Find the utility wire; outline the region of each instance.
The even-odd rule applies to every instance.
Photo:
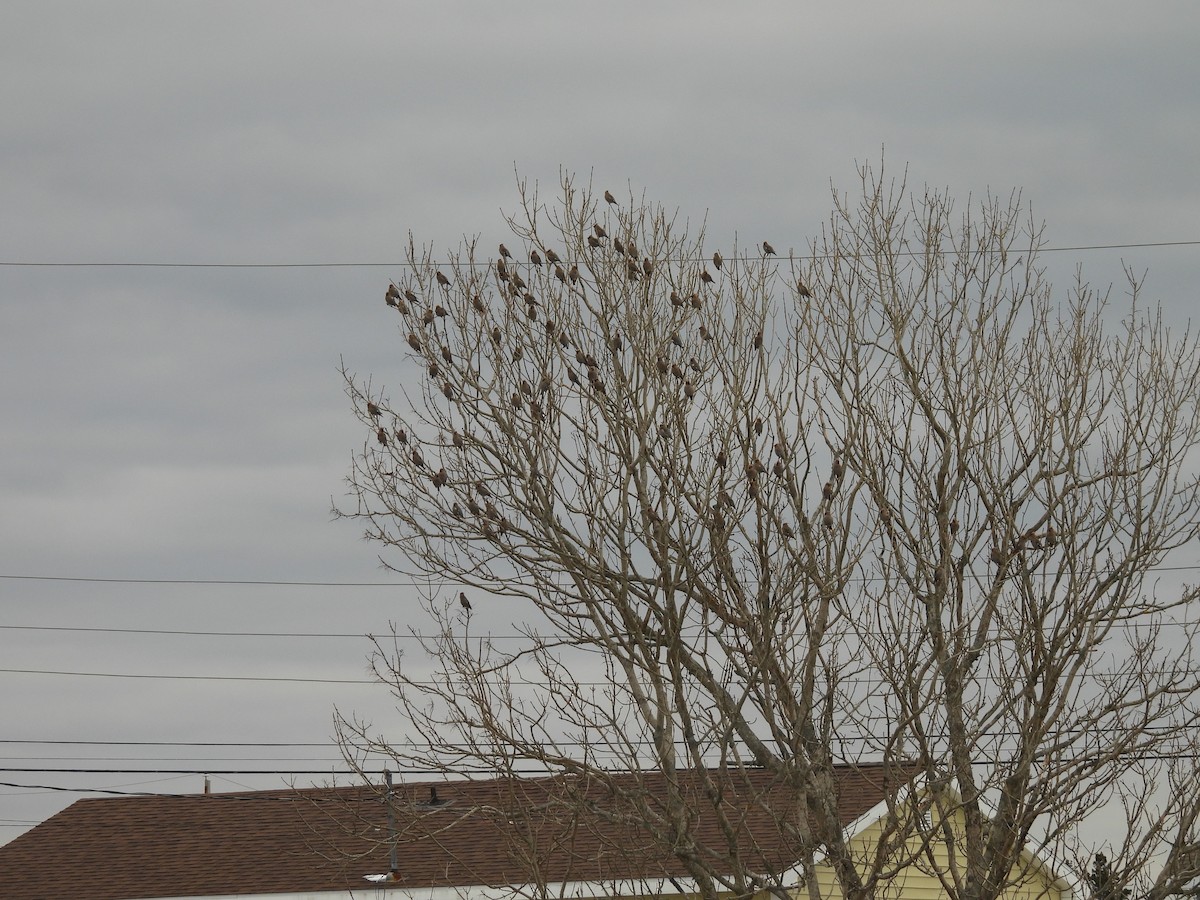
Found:
[[[334,684],[382,685],[390,683],[377,679],[334,679],[286,676],[180,675],[176,674],[93,672],[12,668],[0,668],[2,674],[127,679],[205,681]],[[1144,668],[1139,670],[1140,675],[1174,676],[1200,676],[1200,669],[1153,669]],[[552,681],[514,678],[503,680],[505,685],[527,687],[548,687],[554,685]],[[842,684],[853,685],[890,684],[884,677],[849,677],[841,680]],[[1128,672],[1084,672],[1078,678],[1111,679],[1130,677]],[[612,681],[576,681],[572,683],[579,687],[607,687],[613,685]],[[438,687],[444,683],[431,679],[408,679],[405,683],[421,686]],[[1002,676],[980,673],[976,680],[999,682]]]
[[[61,268],[186,268],[217,269],[277,269],[417,267],[424,267],[424,262],[415,264],[409,261],[284,263],[124,262],[13,261],[0,261],[0,266],[12,267]],[[1181,240],[1042,247],[1035,250],[1039,253],[1068,252],[1195,246],[1200,245],[1200,240]],[[802,254],[783,258],[800,260],[829,258],[830,254]],[[432,265],[455,265],[450,261],[433,261]],[[760,258],[756,255],[736,258],[756,261]],[[702,257],[684,259],[680,262],[702,261]],[[910,251],[900,255],[921,255],[919,251]],[[477,262],[476,267],[485,265]]]
[[[24,574],[0,574],[0,580],[15,580],[112,584],[223,585],[240,586],[338,587],[390,588],[415,586],[424,588],[432,583],[433,579],[380,582],[291,581],[283,580],[188,579],[114,578],[79,576],[28,575]],[[1144,572],[1179,572],[1200,570],[1200,564],[1194,565],[1159,566],[1144,568]],[[883,579],[879,576],[849,579],[855,582],[878,581]]]

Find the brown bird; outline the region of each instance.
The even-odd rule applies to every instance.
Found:
[[[607,237],[607,233],[603,227],[597,223],[593,225],[593,231],[596,238],[603,239]]]
[[[408,441],[408,436],[406,430],[403,428],[397,428],[395,431],[395,435],[398,442],[402,445],[407,445]]]
[[[1046,546],[1052,549],[1057,545],[1058,539],[1058,535],[1056,530],[1053,525],[1049,525],[1046,530],[1045,534]]]
[[[753,346],[755,350],[760,350],[763,345],[763,333],[760,329],[756,334],[753,340]]]
[[[385,295],[385,301],[388,306],[394,307],[398,305],[400,300],[399,292],[395,285],[393,284],[389,286]]]
[[[448,287],[450,284],[450,280],[439,270],[436,274],[436,279],[438,283],[444,287]]]
[[[599,248],[601,244],[600,240],[596,236],[592,235],[588,235],[587,240],[588,245],[592,250]]]
[[[636,261],[638,257],[638,252],[635,244],[632,238],[627,239],[626,250],[627,254]]]
[[[770,243],[764,240],[762,248],[764,255],[775,255],[776,251]]]
[[[700,274],[700,279],[703,283],[708,284],[712,283],[714,280],[710,273],[709,274],[706,268],[703,268]]]
[[[826,529],[832,529],[834,525],[834,519],[831,511],[827,508],[824,513],[822,520],[822,523]]]
[[[487,314],[487,307],[482,298],[479,294],[475,294],[472,299],[472,304],[474,308],[479,314]]]
[[[555,264],[554,269],[554,274],[556,279],[565,284],[567,283],[567,276],[561,265]]]
[[[451,508],[451,515],[456,519],[461,520],[462,516],[462,508],[456,501]]]
[[[613,239],[613,246],[619,253],[624,254],[625,252],[625,247],[621,239],[618,237]]]
[[[580,275],[579,270],[577,265],[573,264],[568,271],[568,278],[572,284],[578,282]]]
[[[441,355],[444,361],[448,364],[452,364],[452,355],[450,349],[446,346],[443,345],[441,348]]]
[[[811,298],[812,295],[810,289],[805,284],[803,280],[798,280],[797,285],[797,291],[799,296],[803,298]]]
[[[512,255],[503,243],[499,244],[499,252],[502,258],[507,259],[511,259]]]
[[[827,502],[831,501],[834,495],[834,488],[832,482],[826,482],[822,489],[823,500]]]
[[[684,345],[683,342],[678,333],[679,332],[673,332],[670,339],[673,344],[681,349]]]
[[[835,455],[833,459],[831,473],[831,480],[839,482],[844,478],[844,465],[840,455]]]
[[[496,269],[498,277],[503,281],[507,281],[508,277],[508,272],[507,267],[503,259],[501,259],[496,261]]]
[[[659,375],[666,375],[670,369],[667,360],[662,356],[660,355],[656,357],[656,367]]]
[[[472,611],[472,606],[464,592],[460,592],[459,598],[459,602],[462,608],[468,613]]]
[[[512,283],[518,290],[526,288],[526,284],[518,273],[514,273],[509,277]]]
[[[434,310],[435,314],[439,317],[444,317],[448,316],[448,313],[444,306],[437,304]]]
[[[949,524],[949,529],[951,536],[956,535],[959,528],[959,522],[957,518],[953,518]]]
[[[723,263],[723,258],[719,252],[715,252],[712,258],[714,266],[717,270],[721,270]]]
[[[498,345],[502,339],[502,332],[499,326],[494,326],[491,332],[491,337],[494,343]]]
[[[547,248],[545,250],[545,256],[548,262],[553,263],[558,263],[561,261],[559,256],[553,249]]]
[[[698,310],[702,308],[702,302],[699,294],[694,292],[689,296],[689,302],[692,308]]]
[[[647,277],[651,275],[653,270],[653,265],[651,260],[647,257],[644,257],[642,263],[642,268],[644,273]]]
[[[791,539],[794,535],[794,530],[788,522],[785,521],[780,524],[780,531],[785,537]]]
[[[699,327],[699,333],[702,339],[706,341],[711,341],[712,339],[711,333],[710,333],[705,325],[701,324]]]
[[[415,334],[410,332],[407,339],[408,344],[416,351],[421,351],[422,347],[420,340]]]
[[[519,392],[513,392],[510,403],[513,409],[519,411],[523,405],[523,400]]]
[[[614,352],[618,352],[623,349],[623,339],[620,332],[615,333],[610,342],[610,347]]]
[[[670,369],[671,373],[679,380],[684,380],[684,373],[678,363],[672,363]]]
[[[450,400],[454,400],[454,391],[452,385],[448,382],[443,382],[442,391],[445,397]]]
[[[774,475],[778,478],[783,478],[786,472],[785,466],[781,460],[777,460],[774,464],[772,470]]]
[[[536,249],[530,251],[530,262],[534,265],[541,266],[543,261],[541,256]]]
[[[426,309],[422,317],[422,320],[425,325],[429,325],[433,323],[435,319],[435,315],[433,309]]]
[[[636,263],[631,260],[627,260],[627,276],[630,281],[637,281],[640,276],[640,272]]]
[[[532,387],[528,380],[522,379],[519,385],[520,392],[528,396],[532,396],[533,392]]]
[[[460,450],[464,448],[465,444],[463,437],[457,430],[452,430],[452,442],[453,446]]]
[[[604,198],[607,203],[614,205],[617,203],[616,199],[609,190],[604,190]]]
[[[721,468],[725,468],[727,464],[727,455],[723,449],[716,454],[715,461],[716,465]]]
[[[438,472],[434,473],[431,478],[433,485],[439,490],[448,483],[448,476],[444,467],[439,469]]]
[[[415,304],[419,301],[416,295],[411,289],[406,289],[404,293],[405,297],[409,303]]]
[[[468,497],[466,501],[467,507],[471,514],[477,517],[482,514],[482,509],[473,498]]]
[[[411,458],[413,465],[419,468],[424,467],[425,463],[419,449],[414,447],[411,452]]]
[[[577,385],[580,383],[579,377],[574,369],[568,368],[567,373],[568,378],[571,383]]]
[[[681,307],[684,305],[684,301],[679,295],[677,291],[673,290],[670,293],[670,301],[672,306]]]
[[[440,367],[436,361],[431,361],[428,366],[428,373],[431,378],[436,379],[440,373]]]
[[[377,440],[379,444],[386,446],[388,442],[387,432],[382,427],[378,427],[376,433]]]
[[[371,401],[367,401],[366,410],[369,416],[376,418],[380,416],[382,411],[378,405]]]
[[[685,381],[684,388],[684,394],[687,399],[693,399],[696,393],[696,387],[689,381]]]

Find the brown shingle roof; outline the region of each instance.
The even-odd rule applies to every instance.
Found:
[[[11,900],[36,900],[68,894],[99,900],[249,893],[319,892],[367,887],[362,876],[389,871],[387,815],[377,786],[81,800],[0,849],[0,897]],[[687,875],[685,866],[657,838],[653,824],[666,792],[663,774],[616,775],[607,783],[569,779],[504,779],[397,784],[392,811],[398,835],[398,887],[410,888],[649,878]],[[729,836],[750,868],[787,868],[799,853],[775,814],[792,806],[789,790],[763,770],[748,770],[726,785],[720,806],[728,816],[728,830],[723,830],[711,802],[703,799],[701,772],[680,773],[685,793],[695,797],[697,853],[729,854]],[[904,777],[877,765],[839,770],[839,815],[847,825],[881,800]],[[644,809],[622,798],[623,790],[640,797],[639,783],[651,800]],[[438,805],[428,803],[435,787]]]

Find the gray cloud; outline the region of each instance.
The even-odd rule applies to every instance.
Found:
[[[957,195],[1022,188],[1055,244],[1196,239],[1199,66],[1192,48],[1200,16],[1193,4],[1011,4],[986,9],[947,3],[811,8],[786,3],[516,4],[7,3],[0,41],[0,254],[6,261],[131,262],[399,261],[407,235],[451,249],[467,234],[489,251],[502,234],[501,210],[517,209],[513,166],[553,195],[561,166],[612,190],[642,192],[708,224],[714,245],[771,241],[802,250],[829,211],[829,183],[852,187],[855,161],[879,160],[916,183],[949,186]],[[353,524],[329,521],[351,454],[370,434],[353,416],[337,372],[339,361],[397,391],[407,375],[381,295],[392,269],[252,270],[0,267],[0,487],[0,574],[386,582],[389,578]],[[19,738],[114,740],[327,740],[333,707],[360,710],[383,727],[392,719],[386,691],[360,686],[138,681],[3,674],[6,734]],[[0,580],[0,624],[248,631],[383,632],[391,620],[420,621],[418,589],[83,584]],[[0,631],[7,668],[354,678],[364,675],[365,642]],[[1119,279],[1121,260],[1151,271],[1151,296],[1182,320],[1194,306],[1197,248],[1058,255],[1047,261],[1066,278],[1080,259],[1100,284]],[[41,819],[75,796],[16,791],[4,794],[5,817]],[[477,626],[505,630],[502,604],[479,602]],[[138,778],[75,776],[70,785],[111,786]]]

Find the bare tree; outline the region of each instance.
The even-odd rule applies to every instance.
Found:
[[[348,754],[385,749],[403,766],[457,773],[547,771],[604,783],[619,769],[665,776],[665,797],[620,788],[627,812],[693,875],[703,896],[794,891],[796,881],[741,859],[724,789],[748,771],[767,771],[794,793],[795,814],[778,812],[803,869],[824,858],[846,898],[872,897],[904,861],[931,860],[952,898],[991,900],[1020,877],[1023,846],[1090,859],[1076,829],[1100,810],[1124,816],[1113,866],[1130,877],[1165,859],[1138,895],[1159,900],[1198,874],[1197,675],[1192,653],[1195,589],[1154,583],[1169,553],[1199,538],[1200,355],[1192,333],[1172,334],[1129,278],[1130,301],[1120,309],[1080,278],[1066,297],[1055,296],[1038,261],[1043,236],[1016,196],[979,201],[960,213],[941,191],[915,192],[864,167],[854,198],[835,193],[830,221],[805,253],[782,255],[766,242],[715,249],[670,211],[636,198],[602,200],[567,177],[552,205],[521,183],[521,211],[494,259],[469,242],[447,259],[409,244],[410,271],[386,293],[418,375],[390,393],[346,373],[347,386],[369,435],[350,475],[355,505],[341,514],[362,520],[390,566],[446,587],[430,599],[420,657],[380,652],[376,671],[394,689],[408,730],[395,746],[360,722],[341,722]],[[920,770],[935,816],[913,815],[897,802],[875,853],[853,853],[838,814],[837,767],[871,762],[901,780]],[[503,603],[525,639],[517,646],[470,635],[472,616]],[[698,804],[724,828],[726,843],[695,840]],[[701,792],[684,791],[681,772],[700,772]]]

